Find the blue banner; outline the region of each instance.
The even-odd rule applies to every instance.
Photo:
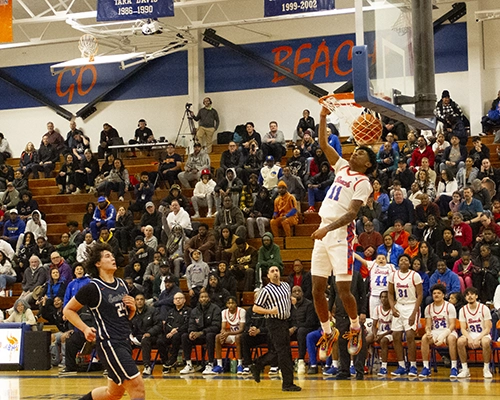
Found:
[[[142,19],[156,19],[162,17],[174,16],[174,9],[173,0],[97,0],[97,21],[133,20]]]
[[[264,0],[264,11],[265,17],[284,15],[290,14],[305,13],[335,9],[335,0]]]

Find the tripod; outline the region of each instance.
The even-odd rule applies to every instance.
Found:
[[[192,111],[190,110],[191,104],[186,102],[185,110],[182,117],[180,126],[176,137],[175,144],[176,148],[179,145],[183,147],[189,147],[186,144],[186,135],[183,131],[183,126],[186,119],[187,118],[188,125],[190,133],[192,136],[193,142],[196,136],[196,129],[194,123]]]

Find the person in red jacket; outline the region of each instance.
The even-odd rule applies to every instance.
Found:
[[[415,173],[421,165],[421,161],[424,157],[428,158],[430,167],[433,168],[434,166],[434,162],[435,156],[431,146],[428,146],[426,141],[424,137],[422,136],[417,138],[417,143],[418,147],[413,152],[411,157],[410,166]]]
[[[473,238],[472,229],[470,225],[465,223],[463,219],[463,215],[459,212],[454,212],[452,218],[452,226],[454,233],[454,238],[460,243],[461,243],[463,247],[470,249],[473,245]]]

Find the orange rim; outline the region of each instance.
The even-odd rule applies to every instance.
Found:
[[[322,104],[326,99],[335,98],[340,105],[344,105],[353,106],[361,108],[361,105],[357,104],[354,100],[354,94],[353,92],[349,92],[347,93],[335,93],[324,96],[319,99],[319,103]]]

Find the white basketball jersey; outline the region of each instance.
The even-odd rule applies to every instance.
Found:
[[[226,324],[226,328],[231,332],[239,331],[240,323],[245,323],[246,317],[246,310],[237,306],[236,312],[232,315],[227,308],[222,311],[222,324]]]
[[[375,308],[374,312],[373,319],[378,321],[377,330],[377,334],[381,334],[392,330],[391,326],[393,317],[392,310],[384,311],[382,305],[380,305]]]
[[[369,262],[367,267],[370,272],[370,290],[371,296],[379,297],[382,292],[387,290],[389,275],[397,270],[393,265],[388,263],[383,266],[378,265],[374,260],[373,262]]]
[[[321,227],[329,224],[338,218],[346,214],[352,200],[360,200],[365,204],[373,189],[366,175],[356,172],[350,170],[348,161],[340,157],[336,164],[333,167],[335,171],[335,179],[328,191],[322,203],[319,213],[322,220]]]
[[[459,318],[460,322],[466,322],[467,326],[467,330],[471,333],[479,334],[486,328],[485,323],[486,320],[491,320],[491,314],[489,308],[483,304],[477,303],[476,309],[472,311],[470,308],[469,304],[462,307],[459,313]]]
[[[429,304],[425,309],[425,319],[430,318],[432,321],[432,330],[454,329],[450,322],[451,319],[456,319],[456,311],[454,306],[445,300],[441,306],[437,306],[433,303]]]
[[[389,278],[389,282],[393,283],[394,287],[395,295],[397,303],[402,304],[413,304],[417,301],[416,286],[422,283],[422,280],[419,274],[412,270],[410,270],[405,274],[399,270],[390,274]]]

